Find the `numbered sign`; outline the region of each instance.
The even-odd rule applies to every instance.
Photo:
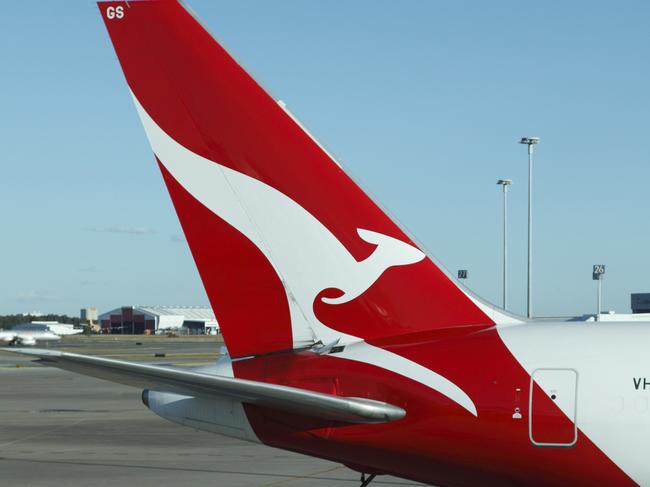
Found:
[[[463,269],[464,270],[458,270],[458,279],[467,279],[468,277],[468,271]]]
[[[593,272],[592,276],[593,280],[598,280],[602,279],[605,273],[605,265],[594,265],[593,268]]]

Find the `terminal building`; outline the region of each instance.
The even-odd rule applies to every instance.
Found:
[[[632,293],[631,296],[631,306],[633,314],[637,314],[650,313],[650,293]]]
[[[172,332],[177,332],[191,334],[207,334],[214,335],[219,333],[219,325],[211,308],[207,307],[177,306],[123,306],[101,314],[98,318],[102,333],[115,334],[148,334]]]
[[[98,317],[98,313],[97,308],[93,307],[89,307],[80,309],[80,320],[85,323],[92,324],[90,325],[97,323]]]

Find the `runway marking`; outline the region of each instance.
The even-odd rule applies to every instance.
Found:
[[[257,487],[269,487],[296,481],[298,480],[302,480],[310,478],[314,478],[313,475],[319,475],[334,471],[344,467],[339,466],[335,466],[330,468],[314,472],[301,476],[292,477],[276,481],[269,483],[261,484]]]
[[[64,460],[54,460],[34,459],[0,456],[0,462],[5,461],[10,461],[28,463],[35,463],[83,466],[91,467],[96,466],[129,469],[175,471],[194,472],[217,474],[234,474],[246,476],[265,477],[281,477],[285,482],[287,478],[295,480],[302,480],[306,479],[317,480],[347,482],[358,485],[358,480],[354,479],[326,476],[320,477],[315,471],[310,478],[303,475],[297,475],[257,472],[248,472],[242,471],[206,469],[175,467],[144,465],[135,465],[107,463]],[[379,484],[401,486],[418,486],[423,484],[406,480],[392,478],[384,480],[377,479],[375,482]],[[324,472],[344,467],[338,466],[333,469],[329,469]],[[275,485],[273,484],[262,484],[265,485]]]
[[[54,428],[21,438],[8,442],[0,444],[0,448],[3,448],[7,446],[22,442],[23,441],[35,438],[57,431],[78,425],[80,423],[86,420],[86,418],[82,418],[72,423]]]

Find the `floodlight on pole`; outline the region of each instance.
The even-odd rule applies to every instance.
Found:
[[[537,137],[522,137],[518,143],[528,145],[528,231],[528,254],[527,277],[527,316],[530,320],[533,314],[532,299],[532,203],[533,181],[533,146],[539,143],[540,139]]]
[[[503,186],[503,309],[507,309],[507,253],[508,249],[507,242],[507,201],[508,187],[513,184],[511,179],[498,179],[497,184]]]

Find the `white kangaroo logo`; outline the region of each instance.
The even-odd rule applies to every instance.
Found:
[[[424,258],[424,254],[418,249],[397,239],[373,231],[358,229],[358,234],[364,241],[377,245],[373,253],[366,259],[356,264],[353,268],[348,270],[353,277],[348,279],[346,283],[340,283],[335,286],[345,292],[339,298],[322,298],[323,302],[330,304],[341,304],[351,301],[365,292],[381,275],[389,267],[400,265],[406,265],[418,262]]]
[[[362,239],[378,246],[366,260],[358,262],[339,240],[315,217],[290,198],[274,188],[258,180],[194,153],[177,142],[159,127],[134,96],[134,100],[152,148],[159,160],[173,176],[193,197],[252,241],[267,258],[284,284],[290,310],[293,341],[296,348],[320,341],[325,344],[337,341],[340,345],[356,344],[333,356],[371,363],[414,379],[444,394],[476,416],[476,409],[470,398],[454,384],[438,374],[393,353],[368,345],[360,338],[334,330],[319,321],[315,315],[313,304],[317,295],[325,289],[336,288],[344,293],[339,297],[321,299],[328,304],[340,304],[353,300],[367,290],[388,267],[413,264],[426,257],[419,249],[398,239],[365,229],[356,230]]]

